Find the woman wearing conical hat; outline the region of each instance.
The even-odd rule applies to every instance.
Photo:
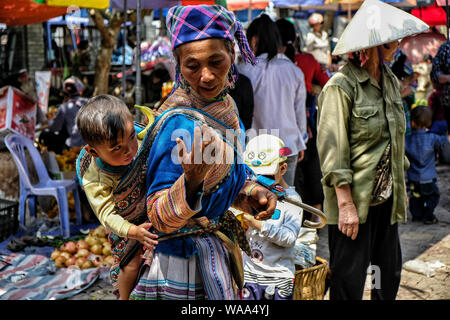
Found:
[[[322,182],[325,196],[324,207],[328,220],[331,277],[330,299],[362,300],[367,271],[372,274],[372,299],[395,299],[399,285],[402,264],[397,222],[405,222],[407,204],[404,171],[409,165],[404,150],[405,119],[398,80],[384,63],[392,60],[401,38],[426,31],[429,27],[420,20],[401,10],[377,0],[366,0],[362,5],[344,31],[334,50],[333,55],[349,54],[349,61],[327,83],[319,97],[318,106],[318,148],[323,176]]]

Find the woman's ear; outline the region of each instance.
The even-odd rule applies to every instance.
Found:
[[[88,145],[86,145],[85,148],[86,152],[88,152],[91,156],[95,158],[99,157],[98,153],[96,151],[92,146]]]

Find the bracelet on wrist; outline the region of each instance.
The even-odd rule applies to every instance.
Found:
[[[251,196],[251,193],[256,186],[258,186],[258,184],[256,183],[252,183],[251,185],[246,187],[245,190],[246,197],[247,196]]]

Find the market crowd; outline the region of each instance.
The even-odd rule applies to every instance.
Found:
[[[320,216],[277,198],[270,188],[276,185],[288,196],[325,213],[328,230],[330,257],[330,299],[345,300],[362,299],[368,265],[378,265],[382,276],[381,285],[372,290],[372,299],[396,299],[402,266],[398,222],[405,222],[409,207],[413,222],[431,224],[439,222],[433,212],[439,201],[435,163],[449,163],[450,79],[450,42],[444,43],[434,57],[427,55],[414,67],[399,46],[401,38],[427,31],[428,26],[408,13],[377,0],[365,1],[344,31],[335,47],[331,49],[323,15],[314,12],[308,20],[311,30],[304,38],[289,19],[273,19],[265,13],[254,19],[245,30],[232,13],[218,5],[174,7],[169,10],[166,22],[176,63],[175,87],[169,95],[161,99],[153,111],[156,117],[147,127],[136,125],[126,104],[111,95],[84,98],[85,85],[75,75],[64,81],[65,100],[52,119],[37,118],[48,126],[38,140],[44,145],[58,145],[55,151],[76,146],[85,146],[78,159],[78,180],[98,220],[112,232],[110,238],[116,260],[111,269],[111,280],[119,299],[142,299],[293,300],[296,265],[295,255],[302,253],[297,241],[307,230],[303,222],[320,223]],[[381,23],[410,26],[393,33],[386,28],[370,28],[366,22],[374,7],[390,19]],[[17,86],[29,93],[27,74],[23,70]],[[214,163],[201,157],[205,150],[214,150]],[[172,133],[181,129],[188,134],[174,138]],[[354,36],[362,32],[375,35],[364,39]],[[222,156],[231,153],[233,161],[224,162]],[[236,140],[245,146],[239,155]],[[257,133],[245,138],[245,131]],[[144,138],[138,134],[148,129]],[[231,139],[226,132],[236,133]]]

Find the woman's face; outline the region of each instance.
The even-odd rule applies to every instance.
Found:
[[[399,45],[399,41],[397,40],[395,40],[395,41],[387,43],[388,44],[381,45],[382,49],[383,59],[385,62],[392,62],[394,59],[395,54],[397,49]]]
[[[185,79],[189,84],[197,93],[206,98],[212,99],[216,97],[220,94],[227,84],[228,72],[234,60],[234,49],[231,45],[231,53],[226,46],[224,40],[220,39],[206,39],[191,42],[181,45],[178,52],[179,64],[181,73]]]
[[[322,23],[318,23],[311,25],[311,29],[312,28],[314,32],[320,33],[322,28],[323,22]]]

